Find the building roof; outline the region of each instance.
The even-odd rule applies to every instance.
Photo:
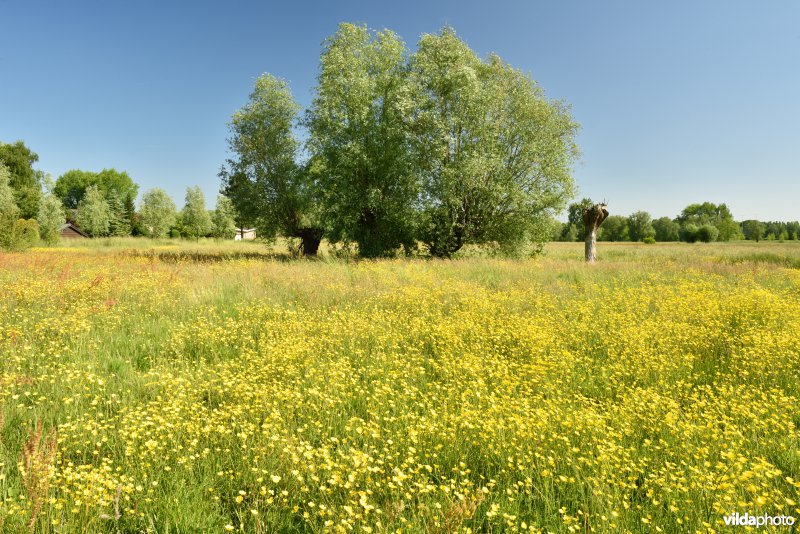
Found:
[[[59,226],[58,230],[61,232],[66,229],[70,229],[85,237],[89,237],[88,234],[81,229],[76,225],[70,222],[68,222]]]

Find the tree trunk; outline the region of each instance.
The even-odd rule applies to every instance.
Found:
[[[605,219],[607,218],[609,213],[605,203],[588,207],[583,209],[583,219],[585,226],[585,261],[593,264],[596,260],[596,244],[597,230]]]
[[[587,231],[585,239],[585,261],[593,264],[596,260],[596,229],[592,228],[590,231],[587,227]]]
[[[303,228],[298,232],[298,236],[301,240],[300,247],[300,253],[304,256],[317,256],[319,247],[323,236],[323,232],[321,229],[313,228]]]

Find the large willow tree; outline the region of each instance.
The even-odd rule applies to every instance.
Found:
[[[318,191],[305,168],[298,163],[300,145],[293,132],[299,109],[286,82],[271,75],[262,75],[257,79],[247,104],[235,113],[229,125],[231,133],[229,148],[234,155],[220,173],[223,183],[222,192],[231,199],[238,214],[238,224],[254,224],[262,237],[284,236],[300,239],[300,252],[306,255],[316,255],[323,235],[323,230],[319,223],[318,205],[315,201]]]
[[[306,161],[301,165],[299,145],[293,133],[298,109],[285,83],[269,75],[259,78],[248,103],[232,117],[230,147],[234,156],[222,172],[223,192],[232,199],[241,220],[258,221],[263,234],[302,237],[306,253],[314,253],[323,233],[332,241],[356,242],[363,257],[387,256],[422,243],[433,256],[450,257],[467,244],[488,245],[515,252],[528,242],[540,244],[548,238],[553,214],[561,210],[574,191],[570,170],[578,152],[574,139],[578,128],[564,103],[548,100],[534,80],[492,55],[482,61],[451,29],[422,37],[413,55],[392,31],[371,32],[364,26],[344,24],[324,44],[313,102],[302,123],[308,130]]]
[[[373,34],[364,26],[341,24],[336,34],[327,40],[321,58],[316,95],[306,121],[310,135],[309,146],[312,158],[312,168],[318,181],[324,218],[333,240],[351,240],[357,242],[362,255],[370,257],[390,254],[401,246],[410,247],[414,242],[415,202],[419,193],[419,180],[412,167],[411,134],[407,124],[414,111],[414,101],[410,98],[406,48],[402,41],[388,29]]]
[[[563,103],[546,100],[542,90],[530,77],[511,67],[494,54],[484,62],[448,27],[436,35],[423,35],[412,59],[410,72],[416,103],[414,125],[415,152],[424,192],[421,198],[422,226],[420,236],[433,255],[449,257],[466,244],[494,244],[511,251],[527,240],[540,244],[545,240],[549,217],[563,209],[573,190],[570,168],[578,154],[574,139],[578,126]]]

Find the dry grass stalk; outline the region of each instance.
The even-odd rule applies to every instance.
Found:
[[[37,422],[34,430],[30,432],[28,439],[23,446],[21,463],[19,467],[22,475],[22,481],[27,497],[31,503],[31,516],[27,526],[32,533],[34,531],[36,522],[49,493],[51,477],[52,478],[57,447],[56,431],[54,428],[44,434],[41,422]]]
[[[471,497],[456,501],[448,510],[444,518],[443,532],[450,533],[454,533],[459,531],[461,525],[464,521],[473,517],[477,508],[484,499],[484,493],[477,493]]]
[[[2,449],[3,443],[3,439],[2,434],[4,429],[5,421],[5,414],[4,405],[0,404],[0,449]],[[0,509],[0,532],[4,531],[3,527],[4,527],[5,514]]]

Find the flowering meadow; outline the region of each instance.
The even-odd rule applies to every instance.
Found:
[[[723,532],[727,513],[800,516],[800,246],[779,243],[670,245],[601,244],[596,266],[582,263],[582,244],[549,244],[543,256],[531,259],[464,258],[446,262],[417,259],[354,261],[344,259],[292,260],[252,244],[142,244],[136,246],[75,246],[0,255],[0,532]]]

